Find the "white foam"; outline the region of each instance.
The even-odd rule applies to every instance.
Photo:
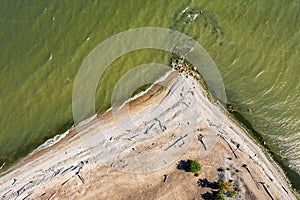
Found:
[[[52,60],[53,57],[52,52],[49,56],[49,61]]]
[[[66,136],[69,132],[69,130],[68,130],[62,134],[59,134],[54,137],[49,139],[33,151],[32,153],[36,152],[45,148],[49,147],[58,142]]]
[[[183,10],[182,10],[180,14],[182,15],[183,14],[190,8],[188,7],[187,7]]]
[[[147,93],[150,89],[152,87],[147,88],[145,91],[139,93],[125,101],[120,107],[121,108],[127,104],[127,103],[140,97]],[[170,74],[176,70],[172,69],[169,71],[163,76],[159,79],[152,84],[154,85],[158,83],[161,82],[166,79],[169,75]],[[110,107],[109,111],[111,109]]]
[[[81,126],[86,124],[95,119],[97,115],[97,113],[88,118],[80,122],[79,122],[77,126]]]

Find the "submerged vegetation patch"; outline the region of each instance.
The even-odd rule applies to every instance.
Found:
[[[209,31],[214,38],[217,39],[221,38],[224,34],[223,30],[219,24],[215,19],[212,14],[205,10],[205,9],[197,7],[187,7],[177,12],[174,16],[174,24],[170,27],[171,29],[186,33],[187,34],[195,33],[199,33],[201,28],[205,31]],[[199,36],[199,34],[191,36],[195,38],[196,40]],[[219,41],[219,45],[222,45],[222,41]]]

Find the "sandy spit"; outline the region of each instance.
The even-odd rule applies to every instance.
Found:
[[[112,108],[107,112],[94,118],[87,122],[71,129],[57,142],[35,151],[6,171],[0,176],[0,199],[7,199],[202,199],[216,189],[199,184],[205,179],[211,183],[221,180],[233,180],[239,184],[239,193],[236,199],[296,199],[292,192],[281,170],[272,164],[263,152],[233,120],[229,118],[224,110],[217,104],[210,102],[205,91],[194,78],[179,75],[176,71],[172,71],[162,78],[147,91],[125,103],[121,108]],[[198,178],[189,172],[178,169],[178,162],[188,159],[196,159],[201,163],[202,167]],[[162,89],[161,84],[168,86]],[[201,133],[202,141],[198,139]]]

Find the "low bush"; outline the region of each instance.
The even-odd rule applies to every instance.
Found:
[[[229,197],[232,198],[236,196],[237,195],[237,191],[230,191],[229,193]]]
[[[219,200],[226,200],[224,193],[222,191],[218,191],[217,195],[216,193],[216,198],[214,199]]]
[[[228,182],[221,181],[220,180],[217,184],[219,190],[223,192],[226,191],[228,191],[230,188],[230,186]]]
[[[200,171],[201,170],[201,166],[200,163],[195,160],[188,160],[189,171],[192,172],[194,172],[195,173]]]

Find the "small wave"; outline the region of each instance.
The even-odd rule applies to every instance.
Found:
[[[263,71],[259,72],[255,77],[255,81],[256,80],[263,74],[264,74],[265,71]]]
[[[147,93],[150,89],[152,87],[147,88],[145,91],[139,93],[125,101],[120,107],[121,108],[127,104],[127,103],[140,97]],[[157,84],[157,83],[161,82],[167,78],[172,72],[174,72],[173,68],[172,70],[169,71],[163,76],[152,84],[153,85]]]
[[[34,153],[41,150],[51,146],[56,143],[58,142],[66,136],[69,132],[69,130],[68,130],[62,134],[59,134],[54,137],[49,139],[41,145],[35,149],[32,153]]]
[[[289,167],[294,170],[300,174],[300,144],[299,135],[300,133],[296,133],[298,134],[287,136],[283,136],[275,138],[279,142],[276,142],[280,148],[280,154],[283,158],[287,160],[288,164]]]
[[[81,126],[86,124],[93,120],[97,117],[97,114],[95,114],[90,117],[80,122],[79,122],[77,126]]]
[[[189,8],[190,7],[187,7],[180,12],[181,15],[185,13]]]
[[[1,167],[0,165],[0,170],[5,166],[6,162],[4,162],[5,163],[2,163]]]
[[[198,16],[197,12],[196,14],[188,14],[187,17],[192,21],[194,21]]]
[[[53,56],[51,52],[48,59],[49,61],[52,60]]]
[[[41,145],[35,149],[32,153],[36,152],[51,146],[55,144],[65,137],[70,131],[70,129],[68,130],[62,134],[59,134],[55,136],[54,137],[49,139]],[[81,126],[86,124],[90,122],[91,121],[96,118],[97,114],[94,114],[94,115],[80,122],[79,123],[77,126]]]

